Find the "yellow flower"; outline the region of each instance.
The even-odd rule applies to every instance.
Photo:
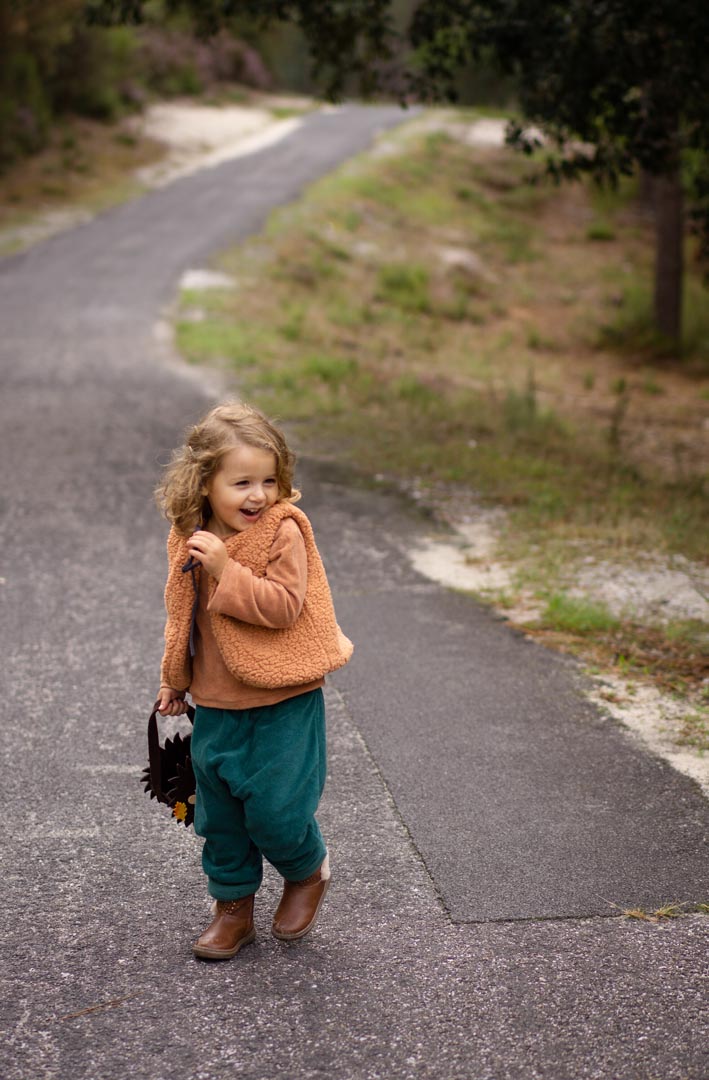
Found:
[[[187,813],[187,807],[184,802],[178,801],[175,805],[173,809],[173,816],[179,821],[184,821],[186,817]]]

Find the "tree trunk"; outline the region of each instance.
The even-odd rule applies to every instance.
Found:
[[[646,169],[641,169],[639,174],[638,193],[638,199],[643,209],[651,212],[654,217],[655,201],[655,176]]]
[[[679,168],[671,172],[657,176],[655,182],[656,248],[654,311],[657,328],[664,337],[673,341],[679,346],[681,337],[683,260],[684,219],[683,208],[683,193]]]

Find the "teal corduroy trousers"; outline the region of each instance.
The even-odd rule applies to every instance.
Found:
[[[210,895],[219,900],[237,899],[255,893],[261,884],[264,856],[286,880],[299,881],[313,874],[324,861],[326,850],[315,814],[325,784],[326,768],[325,712],[322,689],[317,689],[275,704],[247,710],[222,710],[197,705],[191,742],[192,762],[196,779],[195,832],[204,839],[202,865],[208,878]]]

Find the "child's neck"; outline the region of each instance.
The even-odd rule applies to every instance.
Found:
[[[208,531],[223,541],[227,540],[237,534],[235,530],[224,532],[220,531],[213,522],[213,520],[209,519],[204,527],[205,531]]]

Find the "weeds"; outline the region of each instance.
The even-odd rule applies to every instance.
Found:
[[[176,339],[178,347],[190,362],[224,360],[239,368],[247,367],[256,364],[260,358],[253,345],[248,334],[241,325],[213,319],[196,322],[178,322],[176,329]]]
[[[429,274],[422,266],[406,264],[388,264],[380,267],[376,297],[381,302],[390,304],[404,311],[418,313],[430,312],[431,302],[429,292]]]
[[[661,905],[659,908],[649,911],[642,907],[626,908],[610,901],[606,901],[610,906],[619,912],[621,916],[630,919],[657,924],[679,918],[689,914],[709,914],[709,905],[703,903],[685,902],[672,902]]]
[[[542,617],[544,623],[551,628],[581,635],[603,633],[618,629],[619,620],[613,616],[604,605],[581,598],[562,593],[557,593],[550,597]]]
[[[654,361],[681,360],[691,371],[709,372],[709,306],[706,301],[705,287],[689,278],[684,291],[682,323],[683,327],[682,342],[679,352],[673,341],[662,336],[656,328],[651,289],[647,282],[621,285],[616,317],[601,327],[598,339],[600,345],[619,350],[623,353],[644,356]]]
[[[612,389],[615,396],[615,402],[611,412],[608,434],[609,443],[612,453],[617,454],[621,449],[621,438],[623,422],[630,403],[630,395],[626,378],[619,378],[614,383]]]
[[[615,240],[616,236],[615,228],[606,221],[596,221],[586,229],[586,239],[593,242],[605,242]]]
[[[690,747],[702,753],[709,751],[709,708],[699,712],[691,713],[682,718],[677,738],[678,745]]]
[[[140,184],[131,177],[137,168],[155,160],[164,152],[162,147],[148,139],[138,138],[125,121],[112,126],[86,119],[66,119],[53,133],[45,149],[7,169],[0,179],[0,229],[22,231],[40,207],[45,210],[76,208],[98,210],[136,195],[140,190]],[[22,247],[21,234],[16,245]],[[10,241],[5,246],[12,248],[14,244]]]

